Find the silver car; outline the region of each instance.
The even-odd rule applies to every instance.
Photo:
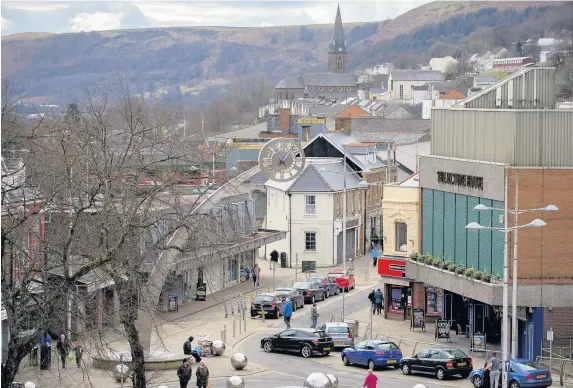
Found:
[[[354,347],[354,337],[352,333],[351,327],[346,323],[342,322],[330,322],[321,326],[321,329],[325,331],[333,340],[335,349],[341,349],[349,347]]]

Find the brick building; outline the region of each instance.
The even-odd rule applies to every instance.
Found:
[[[510,282],[518,278],[517,309],[517,357],[533,360],[540,355],[545,331],[553,327],[555,339],[572,337],[573,325],[563,323],[573,312],[573,269],[570,265],[573,252],[573,240],[567,236],[573,225],[573,195],[570,188],[573,175],[573,148],[570,132],[573,127],[573,111],[555,109],[555,68],[533,68],[521,69],[501,82],[463,101],[462,106],[455,109],[433,109],[431,155],[420,157],[421,216],[421,256],[407,261],[405,276],[412,280],[412,308],[425,308],[428,296],[422,298],[424,287],[435,286],[442,289],[442,318],[450,320],[452,329],[466,329],[471,333],[485,333],[487,342],[500,343],[502,336],[503,271],[504,265],[504,232],[490,229],[472,230],[465,227],[470,223],[476,222],[489,228],[513,227],[514,220],[511,214],[505,219],[505,209],[515,209],[516,183],[519,209],[538,209],[553,203],[560,209],[556,212],[531,212],[520,214],[518,224],[524,225],[536,218],[543,219],[547,224],[540,228],[523,228],[518,231],[518,276],[510,272]],[[508,256],[510,269],[512,265],[514,231],[509,235]],[[479,203],[490,209],[481,211],[474,209]]]

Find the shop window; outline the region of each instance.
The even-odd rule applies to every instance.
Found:
[[[396,251],[402,252],[406,252],[407,250],[407,225],[404,223],[396,223]]]
[[[403,313],[405,308],[403,294],[404,292],[402,287],[390,287],[390,301],[389,312],[396,313]]]
[[[305,196],[305,215],[308,216],[315,216],[316,214],[316,197],[314,196]]]
[[[316,233],[314,232],[306,232],[305,235],[305,251],[316,251]]]
[[[440,289],[433,287],[426,287],[426,316],[441,316],[442,310],[442,303],[443,293]]]
[[[229,282],[236,281],[237,279],[238,273],[237,268],[238,270],[238,260],[235,258],[229,258],[228,260],[226,281]]]

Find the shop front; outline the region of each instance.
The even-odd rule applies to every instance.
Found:
[[[386,319],[404,320],[409,319],[412,301],[410,283],[410,279],[405,277],[405,259],[401,257],[382,256],[378,261],[377,268],[383,282],[384,286],[383,292],[384,296],[384,315]]]

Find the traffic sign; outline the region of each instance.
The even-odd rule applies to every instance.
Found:
[[[548,330],[550,331],[547,331],[547,340],[549,341],[553,341],[554,339],[554,332],[552,330]]]

